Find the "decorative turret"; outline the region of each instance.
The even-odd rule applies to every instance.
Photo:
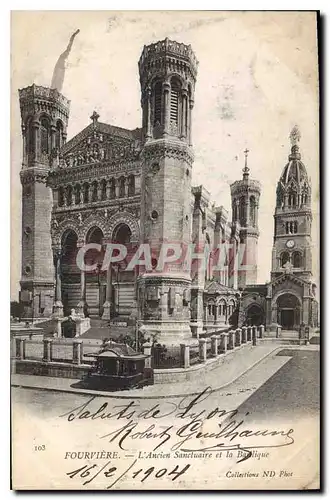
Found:
[[[194,93],[198,62],[190,46],[167,39],[144,47],[139,62],[139,69],[141,89],[141,104],[143,112],[143,128],[146,139],[163,137],[168,135],[179,138],[191,144],[191,116],[194,103]]]
[[[50,229],[52,206],[53,201],[51,189],[47,184],[50,168],[58,159],[60,149],[66,140],[67,128],[69,113],[69,101],[55,89],[33,85],[26,88],[19,90],[19,97],[21,114],[23,143],[22,168],[20,175],[22,186],[22,263],[21,286],[26,307],[25,315],[34,317],[51,316],[54,299],[54,268]]]
[[[288,162],[285,166],[277,186],[277,193],[276,208],[280,211],[287,210],[291,211],[292,209],[301,207],[310,208],[311,198],[311,190],[310,181],[308,177],[306,168],[302,161],[298,143],[299,143],[301,136],[300,132],[297,126],[295,126],[290,133],[291,148],[291,152],[288,157]]]
[[[306,168],[301,160],[301,156],[299,148],[299,143],[301,136],[298,126],[295,126],[290,133],[291,151],[288,157],[288,161],[285,166],[280,177],[277,187],[276,198],[276,205],[274,217],[274,239],[272,259],[272,268],[271,277],[273,279],[290,270],[292,274],[301,276],[302,278],[310,279],[312,270],[311,237],[312,214],[311,209],[311,187]]]
[[[244,150],[245,158],[245,164],[243,170],[243,176],[242,180],[236,181],[230,186],[231,190],[232,206],[232,216],[233,224],[239,223],[240,227],[240,244],[245,245],[243,260],[243,264],[246,269],[238,269],[238,286],[243,287],[248,284],[254,284],[257,280],[257,248],[259,235],[258,224],[258,214],[259,200],[261,192],[261,186],[259,181],[250,178],[250,170],[248,166],[248,157],[249,149]],[[242,252],[243,246],[240,251]]]
[[[179,345],[180,340],[191,338],[190,321],[190,299],[191,279],[190,272],[183,268],[182,258],[166,269],[160,269],[156,265],[162,243],[179,244],[185,250],[191,239],[191,185],[193,154],[191,145],[192,113],[197,67],[197,60],[190,46],[166,39],[144,47],[139,63],[141,90],[141,102],[143,117],[142,125],[145,142],[142,154],[142,162],[141,238],[144,243],[149,243],[151,252],[155,265],[153,270],[141,274],[139,278],[139,297],[141,301],[140,322],[150,335],[157,334],[160,343]]]

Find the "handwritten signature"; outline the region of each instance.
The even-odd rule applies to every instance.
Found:
[[[139,400],[111,407],[107,402],[95,409],[93,407],[98,397],[92,397],[85,403],[59,416],[66,417],[69,423],[78,420],[101,420],[124,421],[123,425],[100,437],[116,445],[122,450],[127,450],[131,440],[149,440],[155,444],[153,450],[155,451],[167,443],[171,451],[193,452],[219,450],[242,450],[247,452],[237,462],[241,462],[251,457],[253,450],[261,448],[277,448],[292,445],[294,441],[292,428],[286,429],[263,429],[257,428],[251,429],[247,427],[244,418],[238,417],[238,410],[225,410],[218,407],[207,409],[201,405],[211,394],[211,388],[208,387],[194,397],[185,396],[179,403],[166,401],[158,403],[147,409],[141,409]],[[171,422],[168,426],[159,426],[158,421],[166,419]],[[210,426],[210,421],[212,425],[212,430],[207,430]],[[152,422],[145,425],[146,421]],[[203,446],[199,446],[202,441]]]

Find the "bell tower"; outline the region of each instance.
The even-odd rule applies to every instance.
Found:
[[[55,89],[32,85],[19,91],[23,145],[22,168],[20,174],[22,189],[22,252],[21,283],[21,301],[26,305],[24,313],[25,317],[49,317],[52,313],[54,298],[54,266],[52,250],[50,226],[52,206],[52,190],[47,184],[47,178],[53,162],[58,158],[58,153],[66,138],[69,113],[69,101]]]
[[[191,46],[166,39],[144,47],[139,62],[139,69],[141,89],[142,124],[145,141],[143,152],[142,177],[141,228],[142,242],[150,245],[153,266],[140,274],[138,281],[138,288],[140,308],[139,317],[144,329],[150,334],[156,334],[159,341],[168,345],[178,345],[182,339],[191,337],[190,322],[190,298],[191,280],[190,271],[184,269],[182,258],[164,267],[158,260],[162,243],[179,245],[184,252],[191,240],[191,181],[193,157],[192,144],[192,111],[194,103],[194,93],[198,63]]]
[[[238,287],[243,288],[248,285],[257,283],[258,242],[259,237],[258,218],[259,201],[261,192],[261,186],[259,181],[250,178],[250,170],[247,164],[249,149],[244,150],[245,158],[245,165],[243,169],[243,176],[242,180],[236,181],[230,186],[231,190],[232,206],[232,218],[234,224],[238,222],[240,227],[239,232],[240,246],[238,254],[238,268],[237,272],[238,280]]]
[[[306,168],[302,161],[299,146],[301,135],[296,125],[290,133],[291,149],[287,163],[283,170],[277,186],[276,197],[276,206],[274,216],[274,240],[273,245],[271,279],[278,277],[289,269],[295,275],[309,281],[312,276],[312,251],[311,232],[312,222],[311,199],[311,187]]]

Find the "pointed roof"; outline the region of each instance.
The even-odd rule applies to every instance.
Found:
[[[270,282],[272,286],[277,285],[282,283],[286,280],[288,280],[298,284],[301,286],[303,286],[305,284],[310,284],[310,282],[306,280],[291,273],[284,273]]]
[[[142,129],[137,128],[133,130],[131,130],[100,122],[94,119],[93,122],[91,123],[80,132],[67,142],[64,145],[61,150],[62,155],[67,153],[73,149],[83,140],[87,138],[91,134],[95,131],[105,134],[113,136],[130,141],[140,141],[142,138]],[[94,118],[96,117],[92,115]]]
[[[220,283],[219,281],[214,280],[207,283],[206,282],[205,288],[205,292],[209,294],[226,294],[235,295],[237,292],[232,288]]]
[[[301,155],[299,149],[299,143],[301,136],[298,126],[296,125],[292,130],[290,134],[291,148],[291,152],[288,157],[288,162],[285,166],[282,172],[279,183],[286,185],[293,182],[299,186],[303,182],[308,182],[308,178],[307,171],[305,166],[301,160]]]

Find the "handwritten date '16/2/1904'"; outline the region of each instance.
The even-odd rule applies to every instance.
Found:
[[[69,422],[73,423],[78,420],[98,421],[102,420],[118,422],[121,424],[100,437],[113,445],[117,445],[120,450],[130,449],[130,445],[139,441],[155,443],[153,447],[154,451],[166,445],[170,451],[192,452],[218,450],[243,450],[247,452],[237,462],[246,460],[252,456],[253,450],[269,448],[277,448],[292,445],[294,441],[292,428],[285,429],[277,428],[248,428],[244,418],[238,416],[238,409],[226,410],[215,407],[206,409],[206,401],[213,392],[208,387],[196,395],[183,397],[179,403],[164,400],[145,409],[141,409],[139,400],[133,400],[126,403],[112,406],[107,402],[97,406],[97,397],[92,397],[87,402],[59,416],[66,417]]]
[[[188,464],[183,467],[177,465],[173,468],[156,468],[153,466],[143,469],[137,466],[137,460],[135,459],[129,466],[128,468],[123,471],[119,471],[117,467],[112,465],[111,461],[107,462],[105,465],[101,466],[95,463],[91,465],[85,465],[67,473],[66,475],[72,479],[79,478],[83,480],[82,485],[86,486],[91,483],[98,477],[103,477],[111,480],[110,484],[106,485],[105,489],[110,489],[117,483],[126,476],[130,474],[132,479],[136,479],[142,483],[150,477],[154,479],[158,479],[165,477],[173,481],[177,480],[181,476],[190,468],[190,464]]]

